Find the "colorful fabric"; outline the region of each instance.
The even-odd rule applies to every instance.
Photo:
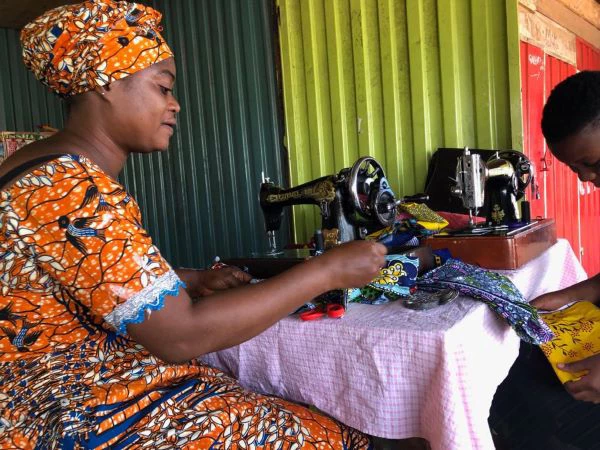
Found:
[[[417,288],[425,290],[438,290],[450,288],[457,290],[461,293],[484,302],[509,323],[523,341],[535,344],[540,344],[553,339],[552,331],[540,318],[536,309],[527,303],[520,292],[508,278],[503,275],[468,264],[455,259],[448,259],[445,264],[428,272],[417,280]]]
[[[435,267],[436,267],[443,265],[447,260],[452,258],[452,256],[450,252],[447,248],[443,248],[441,249],[436,249],[432,251],[433,255],[433,262]]]
[[[448,223],[444,218],[431,209],[427,205],[420,203],[400,203],[399,209],[413,216],[421,226],[428,230],[435,231],[439,231],[446,227]]]
[[[377,231],[367,236],[367,240],[375,240],[380,243],[391,249],[402,247],[415,247],[419,245],[419,241],[415,232],[411,230],[406,230],[399,221],[392,225]]]
[[[417,279],[419,266],[419,259],[415,257],[398,254],[399,255],[386,255],[386,264],[380,271],[379,276],[367,285],[361,288],[348,289],[348,301],[353,302],[373,304],[381,304],[396,300],[401,297],[408,296]]]
[[[541,348],[562,383],[579,380],[586,372],[575,373],[561,370],[557,368],[557,363],[570,363],[584,359],[600,352],[600,308],[591,302],[583,301],[574,303],[563,309],[547,313],[541,312],[542,318],[553,332],[555,337],[551,341],[541,344]]]
[[[92,90],[128,76],[174,55],[161,35],[159,25],[162,15],[150,7],[141,4],[110,0],[89,0],[82,3],[62,6],[49,11],[25,26],[21,32],[21,41],[23,48],[23,57],[25,64],[41,82],[58,94],[66,97]]]
[[[365,239],[374,240],[381,243],[390,249],[390,253],[397,252],[402,248],[415,247],[419,245],[419,238],[438,233],[443,228],[447,225],[446,221],[431,210],[425,205],[412,203],[410,204],[402,204],[407,210],[398,212],[396,216],[395,221],[392,225],[376,231],[368,235]],[[412,210],[419,218],[426,218],[435,222],[420,221],[415,217],[407,212],[408,210]]]
[[[237,448],[280,447],[359,448],[369,446],[367,437],[325,416],[280,399],[245,391],[229,376],[198,361],[186,364],[165,364],[128,337],[125,325],[143,320],[145,314],[161,308],[165,295],[176,295],[182,284],[178,277],[161,255],[141,225],[140,209],[124,188],[89,160],[76,156],[63,156],[36,168],[0,193],[0,448],[167,448],[196,449],[220,446]]]

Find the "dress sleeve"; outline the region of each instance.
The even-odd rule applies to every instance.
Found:
[[[126,334],[126,324],[143,322],[146,312],[162,309],[165,295],[177,295],[183,283],[160,253],[142,226],[139,208],[123,187],[98,169],[75,161],[63,163],[68,165],[61,177],[56,174],[45,183],[28,190],[24,197],[13,203],[20,206],[14,212],[16,233],[35,262],[40,278],[46,276],[56,292],[80,304],[92,317],[95,322],[105,322],[121,334]]]

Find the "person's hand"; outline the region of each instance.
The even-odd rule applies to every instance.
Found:
[[[566,290],[561,290],[557,291],[544,294],[531,301],[530,304],[538,309],[542,310],[551,311],[559,308],[565,305],[574,301],[574,299],[568,293]]]
[[[558,368],[570,372],[574,372],[589,371],[580,380],[565,383],[565,387],[570,394],[577,400],[592,402],[597,404],[600,403],[600,354],[596,354],[585,359],[567,364],[558,364]]]
[[[186,277],[185,281],[191,297],[197,297],[209,295],[216,291],[229,289],[249,283],[252,278],[252,276],[245,272],[234,266],[228,266],[217,269],[197,270],[192,270],[186,271]]]
[[[314,262],[319,264],[320,270],[327,270],[332,289],[337,289],[355,287],[362,287],[377,277],[381,268],[386,264],[385,256],[387,253],[387,248],[383,245],[373,241],[355,240],[335,247],[327,251],[323,254],[313,259]]]
[[[218,290],[225,290],[249,283],[252,278],[251,275],[234,266],[222,267],[224,268],[203,271],[204,275],[201,284],[201,286],[205,292],[200,295],[208,295]]]

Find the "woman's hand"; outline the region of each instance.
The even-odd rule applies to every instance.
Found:
[[[180,269],[176,271],[180,277],[185,283],[190,297],[197,297],[210,295],[217,291],[225,290],[249,283],[252,278],[252,276],[245,272],[234,266],[227,266],[217,269],[198,270],[190,269]]]
[[[386,263],[385,256],[387,253],[387,249],[384,245],[371,241],[356,240],[338,246],[311,260],[312,263],[320,265],[320,270],[328,271],[329,275],[330,289],[337,289],[355,287],[362,287],[378,276],[380,270]]]
[[[552,311],[574,301],[568,290],[565,289],[557,291],[544,294],[531,301],[531,305],[541,310]]]
[[[577,400],[592,402],[597,404],[600,403],[600,354],[596,354],[585,359],[567,364],[559,364],[557,368],[570,372],[574,372],[589,371],[580,380],[565,383],[565,387],[570,394]]]
[[[530,303],[538,309],[549,310],[554,310],[569,303],[579,301],[589,301],[598,304],[600,301],[600,273],[598,275],[561,290],[545,294],[538,297]]]
[[[219,290],[225,290],[249,283],[252,278],[252,276],[245,272],[234,266],[229,266],[221,268],[199,271],[201,276],[200,284],[201,292],[199,295],[209,295]]]

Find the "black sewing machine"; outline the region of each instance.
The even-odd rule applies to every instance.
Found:
[[[528,202],[522,200],[520,212],[518,201],[524,198],[527,188],[531,187],[533,196],[537,194],[532,163],[523,153],[512,150],[494,152],[486,151],[472,151],[465,147],[460,153],[455,153],[456,170],[452,185],[448,188],[449,194],[461,200],[462,207],[469,211],[469,226],[460,230],[445,231],[426,239],[424,243],[435,249],[448,248],[453,256],[473,264],[490,269],[515,269],[537,256],[556,242],[556,229],[553,219],[539,219],[531,220]],[[485,211],[485,223],[476,223],[474,216],[481,214],[481,210]],[[440,210],[451,210],[442,204],[435,206]]]
[[[260,205],[265,217],[265,227],[270,247],[266,253],[254,254],[250,257],[240,257],[225,259],[224,263],[246,268],[257,278],[267,278],[277,274],[310,257],[314,252],[308,249],[291,249],[279,250],[276,245],[275,232],[280,229],[284,208],[292,205],[311,204],[317,205],[321,211],[322,225],[315,235],[324,238],[321,243],[315,238],[316,250],[323,250],[337,244],[357,239],[363,239],[372,232],[393,224],[396,216],[397,205],[403,202],[413,202],[426,200],[427,196],[419,194],[397,200],[386,178],[383,168],[374,158],[368,156],[358,159],[351,167],[343,169],[336,174],[325,176],[286,190],[267,179],[263,180],[260,191]],[[416,256],[423,262],[423,269],[433,267],[433,255],[429,247],[418,247],[416,248],[395,248],[390,251]]]
[[[512,150],[493,152],[489,158],[485,159],[481,154],[470,152],[469,148],[465,147],[462,154],[457,159],[456,168],[455,183],[451,190],[451,194],[461,199],[464,207],[469,211],[471,232],[479,233],[485,230],[499,230],[526,226],[530,223],[529,202],[521,202],[522,214],[517,201],[522,199],[528,186],[535,186],[532,162],[522,153]],[[482,226],[475,226],[473,215],[477,215],[478,211],[482,206],[486,213],[486,223]]]
[[[359,159],[349,168],[342,169],[338,174],[325,176],[289,189],[283,189],[267,179],[261,184],[260,195],[260,203],[265,219],[265,225],[271,253],[277,253],[275,233],[280,227],[284,207],[303,204],[313,204],[319,206],[322,219],[322,230],[334,236],[326,235],[325,240],[332,239],[336,242],[345,242],[364,238],[371,232],[393,224],[396,214],[397,200],[385,176],[383,168],[374,158],[367,156]]]

